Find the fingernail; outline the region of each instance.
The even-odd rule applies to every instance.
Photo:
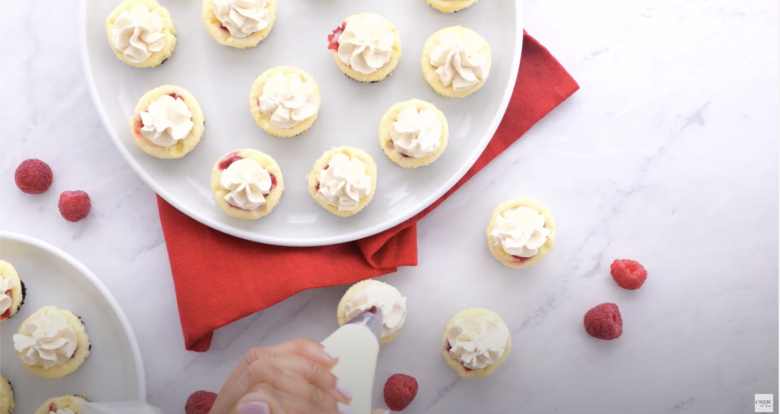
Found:
[[[330,358],[334,360],[338,359],[339,356],[338,355],[336,352],[331,350],[327,348],[323,348],[323,352]]]
[[[268,404],[264,402],[254,401],[245,403],[239,406],[237,410],[239,414],[271,414],[270,409]]]
[[[338,403],[337,404],[338,410],[340,414],[355,414],[355,411],[349,406],[340,402]],[[243,414],[245,413],[241,413],[239,414]]]
[[[345,398],[349,400],[351,400],[354,396],[354,390],[349,384],[342,380],[338,380],[336,384],[336,387],[339,393]]]

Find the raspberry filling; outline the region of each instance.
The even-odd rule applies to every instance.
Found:
[[[235,153],[232,153],[222,160],[218,166],[219,170],[224,170],[226,169],[235,162],[243,158]],[[271,180],[271,186],[269,190],[269,193],[275,189],[277,185],[277,179],[274,174],[269,173]],[[228,204],[231,208],[242,209],[239,207],[233,206],[232,204]]]
[[[320,184],[318,183],[315,189],[317,193],[320,189]],[[323,171],[327,170],[329,167],[329,165],[327,165],[321,170]]]
[[[446,346],[446,350],[449,354],[452,348],[448,340]],[[469,372],[473,370],[467,367],[463,366],[464,370],[467,372]],[[454,356],[453,359],[455,359]]]
[[[219,28],[222,30],[228,33],[229,34],[230,34],[229,30],[223,25],[221,24],[220,23]]]
[[[388,148],[392,150],[395,150],[395,146],[393,141],[391,139],[388,143]],[[402,157],[407,158],[411,158],[410,156],[400,152],[396,150],[398,153],[402,155]]]
[[[345,29],[346,23],[342,22],[341,26],[337,27],[328,37],[328,50],[338,51],[339,45],[338,41],[341,35]]]
[[[143,127],[143,123],[142,120],[139,115],[135,122],[134,129],[134,133],[138,136],[143,136],[141,132],[141,128]]]
[[[10,307],[1,315],[0,316],[0,320],[4,320],[10,317],[11,315],[11,313],[12,307]],[[9,290],[4,293],[10,298],[12,298],[11,291],[12,290]]]
[[[175,93],[172,93],[168,94],[168,95],[175,99],[181,99],[183,102],[183,97],[179,95],[178,95]]]
[[[50,403],[49,411],[51,412],[55,412],[57,411],[57,407],[56,404],[52,403],[51,405]]]

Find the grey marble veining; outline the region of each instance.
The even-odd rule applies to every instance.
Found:
[[[526,29],[550,49],[581,85],[580,90],[428,217],[419,226],[419,265],[382,278],[408,296],[409,318],[398,341],[382,349],[377,375],[377,406],[381,406],[381,384],[397,371],[417,377],[421,391],[407,413],[733,413],[752,412],[754,393],[778,393],[778,5],[776,1],[678,0],[597,1],[529,0],[525,2]],[[208,354],[184,352],[170,270],[153,193],[132,171],[107,137],[90,99],[79,59],[76,2],[23,1],[5,5],[0,16],[0,91],[0,228],[42,239],[74,255],[102,279],[121,304],[136,332],[146,367],[149,401],[171,413],[182,412],[185,398],[196,389],[216,390],[248,347],[268,345],[300,336],[322,339],[336,328],[335,307],[345,287],[308,291],[218,331]],[[537,266],[518,273],[491,258],[482,235],[491,212],[501,201],[521,194],[545,201],[557,218],[559,230],[555,251]],[[439,343],[444,325],[457,310],[483,306],[500,313],[512,331],[513,348],[506,364],[488,379],[461,381],[440,358]],[[612,342],[597,341],[584,334],[581,317],[589,308],[606,300],[619,304],[624,320],[624,337]],[[48,161],[56,173],[53,187],[42,196],[26,196],[15,188],[12,177],[17,164],[31,156]],[[610,280],[608,266],[615,258],[634,258],[649,268],[649,280],[640,291],[623,291]],[[57,197],[62,190],[85,189],[93,199],[92,216],[79,224],[66,223],[57,212]]]

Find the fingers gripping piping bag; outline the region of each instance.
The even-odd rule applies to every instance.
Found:
[[[370,414],[374,378],[382,331],[382,313],[377,307],[359,314],[344,325],[321,343],[328,349],[334,351],[339,355],[339,362],[331,371],[338,378],[345,381],[354,387],[355,394],[350,406],[356,414]],[[83,403],[80,414],[162,414],[161,410],[140,402],[111,402],[109,403]]]
[[[371,400],[377,359],[379,351],[382,331],[382,311],[373,307],[371,310],[360,313],[336,331],[321,343],[326,348],[336,352],[339,356],[339,363],[331,370],[335,376],[353,386],[355,393],[350,406],[356,414],[371,414]]]

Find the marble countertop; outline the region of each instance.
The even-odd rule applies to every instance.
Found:
[[[517,412],[538,413],[750,413],[755,393],[778,393],[778,5],[775,0],[633,0],[526,0],[525,29],[548,47],[580,84],[582,89],[419,224],[419,266],[383,277],[408,297],[409,319],[397,342],[382,349],[377,372],[377,407],[383,381],[396,371],[417,377],[421,392],[407,413]],[[198,389],[216,390],[246,350],[303,336],[321,340],[337,327],[334,309],[346,287],[307,291],[216,332],[211,350],[203,355],[184,351],[170,270],[153,193],[129,167],[107,136],[90,99],[79,56],[77,7],[71,2],[23,1],[0,12],[1,87],[0,114],[0,228],[36,237],[67,251],[97,274],[118,299],[136,332],[146,369],[149,402],[169,413],[180,413],[188,394]],[[556,247],[549,257],[531,269],[518,272],[501,266],[486,249],[482,231],[493,208],[506,199],[523,194],[544,201],[555,214],[559,228]],[[456,312],[469,307],[488,307],[501,315],[512,331],[513,349],[506,363],[489,380],[463,381],[440,359],[439,343],[443,327]],[[591,306],[607,301],[619,304],[624,321],[624,334],[618,341],[602,342],[586,336],[581,318]],[[56,174],[54,187],[42,196],[29,197],[16,190],[12,176],[17,165],[26,158],[40,158],[50,163]],[[609,264],[616,258],[635,258],[649,269],[648,281],[640,291],[621,291],[608,276]],[[76,189],[88,191],[94,203],[91,217],[77,224],[65,222],[56,211],[59,192]]]

